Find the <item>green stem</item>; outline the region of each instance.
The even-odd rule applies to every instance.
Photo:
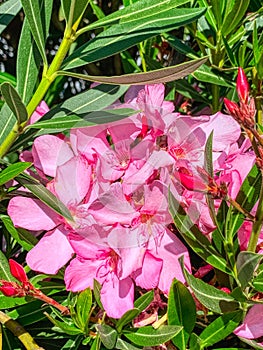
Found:
[[[12,319],[0,310],[0,323],[4,325],[7,328],[20,340],[27,350],[44,350],[43,348],[39,346],[28,332],[16,321]]]
[[[248,246],[247,251],[255,252],[256,250],[258,239],[262,228],[263,222],[263,180],[262,182],[260,192],[258,205],[255,217],[255,220],[253,224],[252,229],[251,235],[250,237]],[[262,169],[261,171],[261,175],[263,175]]]
[[[51,84],[52,84],[56,77],[56,73],[60,68],[64,59],[67,54],[69,50],[70,46],[75,39],[75,30],[71,30],[69,35],[67,31],[55,56],[52,62],[45,75],[43,75],[42,79],[37,89],[32,98],[27,106],[28,117],[29,119],[37,107],[44,97]],[[13,128],[4,141],[0,146],[0,158],[2,158],[8,151],[17,138],[20,132],[22,132],[26,125],[27,121],[20,125],[16,122]]]

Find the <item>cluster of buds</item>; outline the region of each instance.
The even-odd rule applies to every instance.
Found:
[[[12,275],[16,280],[20,282],[20,283],[13,281],[8,281],[0,279],[0,290],[5,296],[10,297],[24,297],[29,296],[42,301],[55,307],[60,310],[64,314],[69,314],[69,310],[64,306],[58,303],[53,299],[47,296],[40,290],[34,287],[30,282],[22,266],[14,260],[10,258],[9,263],[10,271]]]
[[[230,115],[242,126],[248,129],[254,128],[255,124],[255,117],[256,111],[254,98],[250,97],[250,87],[248,83],[247,78],[243,69],[239,66],[237,79],[236,83],[236,87],[239,99],[239,104],[224,98],[224,102],[227,109]]]
[[[199,167],[195,168],[197,169],[198,175],[193,174],[190,170],[184,167],[179,167],[175,173],[174,172],[175,177],[187,190],[199,192],[211,195],[215,199],[224,199],[227,195],[227,188],[225,183],[218,185],[216,182],[203,168]]]

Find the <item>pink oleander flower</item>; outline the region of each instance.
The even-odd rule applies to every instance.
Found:
[[[45,101],[41,101],[41,102],[32,115],[29,120],[28,123],[30,125],[36,122],[44,116],[49,110],[49,108]]]

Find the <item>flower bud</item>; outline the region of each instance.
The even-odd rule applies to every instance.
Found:
[[[23,267],[18,263],[14,260],[13,259],[9,259],[9,264],[11,273],[16,279],[22,283],[28,282],[28,279]]]
[[[18,295],[18,292],[17,287],[18,287],[15,283],[7,281],[1,280],[0,282],[2,285],[0,286],[0,290],[4,295],[9,297],[13,297]]]
[[[236,87],[238,94],[240,102],[247,104],[249,96],[250,87],[248,83],[247,78],[244,71],[240,66],[238,69],[237,81],[236,82]]]
[[[205,183],[204,183],[199,179],[195,177],[194,176],[191,171],[184,167],[180,167],[175,173],[175,176],[178,181],[188,190],[193,191],[206,191],[207,189],[207,187]]]
[[[238,105],[234,102],[229,100],[226,98],[224,98],[224,102],[227,109],[229,113],[230,114],[234,116],[235,116],[239,113],[239,109]]]

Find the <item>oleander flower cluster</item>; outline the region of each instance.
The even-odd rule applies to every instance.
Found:
[[[168,198],[169,190],[179,202],[202,232],[209,237],[215,226],[210,216],[206,200],[206,193],[213,195],[217,209],[224,195],[235,198],[243,181],[255,161],[249,140],[241,136],[240,126],[233,118],[220,112],[213,115],[192,116],[175,113],[173,103],[164,100],[165,87],[161,84],[129,88],[123,103],[116,102],[112,108],[134,108],[134,115],[116,122],[88,127],[74,127],[68,135],[43,135],[36,138],[31,151],[26,151],[21,155],[22,159],[32,161],[36,170],[35,176],[70,210],[73,220],[65,219],[37,199],[22,195],[11,199],[7,210],[15,225],[42,234],[38,243],[27,255],[27,262],[31,269],[48,274],[55,274],[65,265],[65,281],[67,290],[76,292],[92,286],[95,278],[102,286],[100,299],[109,317],[119,318],[133,306],[135,286],[147,290],[157,288],[167,295],[173,278],[185,282],[178,258],[183,256],[186,269],[191,273],[191,264],[188,251],[172,226],[173,219],[169,211]],[[204,168],[205,158],[204,149],[211,132],[213,132],[212,154],[213,158],[214,178],[207,177]],[[241,235],[242,245],[247,245],[245,234]]]

